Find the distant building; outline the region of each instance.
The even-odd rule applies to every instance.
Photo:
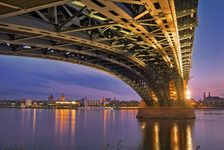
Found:
[[[49,98],[48,96],[48,102],[50,103],[54,103],[54,98],[52,94],[51,94]]]
[[[87,107],[88,107],[88,101],[86,96],[84,99],[84,106]]]
[[[25,107],[25,105],[26,99],[18,99],[20,100],[16,100],[16,107]]]
[[[101,100],[87,100],[88,106],[100,106],[101,104]]]
[[[101,101],[101,106],[106,106],[110,104],[111,100],[111,98],[102,98]]]
[[[64,103],[65,99],[64,92],[63,94],[62,92],[61,101],[63,101]]]
[[[8,100],[0,100],[0,107],[10,107],[11,106],[11,102]]]
[[[80,103],[75,101],[56,101],[55,104],[56,107],[67,108],[77,107],[80,106]]]
[[[203,96],[203,100],[207,99],[206,98],[206,95],[204,91]]]
[[[211,103],[222,102],[223,102],[223,98],[221,98],[217,96],[211,96],[211,95],[210,91],[207,98],[205,93],[204,91],[203,98],[203,102]]]
[[[86,107],[91,106],[101,106],[102,100],[88,100],[86,96],[85,98],[80,101],[83,101],[83,105]]]
[[[115,101],[116,100],[116,96],[115,95],[113,100]]]
[[[105,101],[110,103],[112,100],[111,98],[105,98]]]
[[[30,99],[26,99],[25,102],[25,107],[31,107],[32,105],[32,100]]]

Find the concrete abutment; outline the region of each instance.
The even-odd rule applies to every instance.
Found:
[[[147,119],[195,119],[195,116],[194,109],[190,107],[178,106],[147,106],[149,107],[139,108],[138,113],[136,117],[138,118]]]

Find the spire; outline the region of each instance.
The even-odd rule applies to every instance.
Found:
[[[63,92],[62,94],[61,99],[61,101],[65,101],[65,97]]]
[[[211,97],[211,95],[209,91],[209,96],[207,97]]]
[[[52,92],[49,98],[48,97],[48,102],[53,103],[54,102],[54,98],[52,94]]]
[[[203,99],[204,101],[206,97],[206,93],[204,91],[203,95]]]

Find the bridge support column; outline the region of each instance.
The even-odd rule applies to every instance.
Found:
[[[150,119],[195,119],[194,109],[190,107],[184,106],[146,106],[148,107],[140,108],[139,108],[137,116],[137,118]]]

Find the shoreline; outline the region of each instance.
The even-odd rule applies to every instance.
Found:
[[[194,107],[194,109],[224,109],[224,107]]]
[[[6,108],[21,109],[69,109],[84,110],[92,110],[90,109],[95,110],[101,110],[105,109],[109,110],[107,109],[116,110],[136,110],[139,108],[135,108],[131,107],[129,108],[127,107],[123,108],[119,108],[113,107],[115,108],[111,107],[74,107],[70,108],[60,107],[48,107],[50,108],[46,107],[0,107],[1,108]]]
[[[117,107],[119,108],[113,107],[115,108],[111,107],[85,107],[87,108],[83,107],[74,107],[70,108],[56,107],[53,108],[49,107],[50,108],[42,107],[0,107],[0,109],[2,108],[6,108],[21,109],[71,109],[82,110],[86,109],[87,110],[92,109],[96,110],[105,109],[120,110],[138,110],[139,108],[134,107],[136,108],[130,107],[131,108],[125,107],[126,108],[121,108]],[[224,109],[224,107],[193,107],[193,109]]]

